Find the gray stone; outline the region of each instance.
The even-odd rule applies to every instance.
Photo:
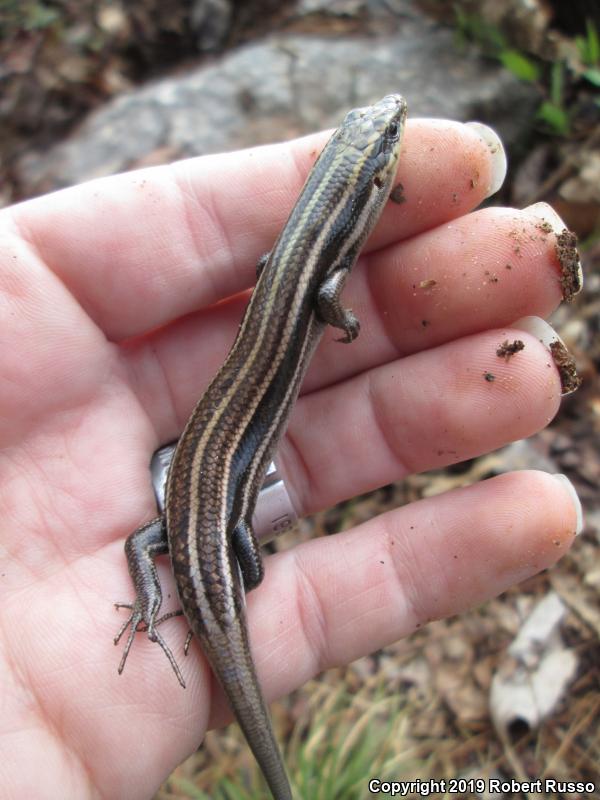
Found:
[[[168,78],[123,95],[91,114],[70,138],[45,152],[26,156],[19,165],[20,181],[33,194],[156,161],[224,151],[291,138],[318,129],[336,125],[350,107],[367,103],[390,92],[402,92],[408,99],[410,116],[432,116],[463,120],[479,118],[497,128],[508,144],[532,117],[532,88],[516,81],[507,71],[487,62],[459,54],[454,45],[452,32],[423,17],[413,15],[403,20],[401,29],[386,37],[347,37],[336,39],[312,36],[278,35],[229,52],[222,59],[183,75]]]
[[[229,32],[232,14],[231,3],[226,0],[196,0],[190,10],[190,22],[197,34],[197,46],[199,52],[213,52],[223,45]]]

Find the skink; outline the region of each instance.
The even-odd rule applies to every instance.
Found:
[[[249,643],[243,592],[258,586],[263,576],[262,560],[251,525],[253,511],[264,474],[285,427],[312,354],[327,323],[345,331],[341,341],[349,343],[359,334],[359,323],[353,313],[340,305],[340,293],[364,242],[375,225],[389,195],[395,175],[406,115],[406,102],[398,95],[388,95],[372,106],[351,110],[324,148],[270,254],[259,261],[259,276],[230,354],[193,411],[176,448],[167,479],[165,513],[129,535],[124,548],[136,593],[130,616],[115,639],[115,644],[129,625],[131,630],[118,671],[122,670],[138,626],[162,647],[183,686],[183,679],[169,647],[156,628],[162,597],[154,560],[158,555],[169,554],[182,609],[227,697],[275,800],[291,800],[292,793],[256,674]]]

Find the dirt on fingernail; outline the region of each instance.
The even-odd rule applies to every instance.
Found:
[[[569,352],[562,342],[557,340],[549,345],[553,360],[559,372],[562,391],[563,395],[572,393],[578,389],[582,382],[581,379],[577,373],[575,359]]]
[[[555,251],[560,266],[561,274],[561,283],[563,295],[563,299],[568,302],[582,289],[582,274],[581,263],[577,247],[577,236],[571,231],[565,228],[557,237]]]

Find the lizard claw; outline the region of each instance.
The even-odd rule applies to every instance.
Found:
[[[128,656],[135,637],[136,632],[147,632],[150,641],[158,643],[165,654],[182,688],[186,687],[185,681],[174,656],[171,650],[160,633],[156,630],[156,626],[173,617],[183,615],[181,610],[169,612],[165,614],[157,620],[153,619],[158,608],[154,609],[146,620],[141,609],[141,603],[136,599],[135,604],[125,603],[115,603],[115,608],[128,608],[133,612],[123,624],[114,638],[114,644],[118,645],[127,628],[131,626],[129,634],[118,669],[118,674],[122,674]],[[188,646],[186,642],[186,656]]]

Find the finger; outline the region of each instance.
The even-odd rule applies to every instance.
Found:
[[[530,435],[548,424],[559,407],[561,388],[559,375],[548,350],[535,337],[520,330],[500,329],[468,337],[380,367],[337,385],[302,397],[292,413],[289,428],[278,449],[278,462],[294,507],[301,516],[414,473],[462,461]],[[524,350],[507,359],[497,356],[497,348],[506,340],[522,340]]]
[[[580,265],[571,275],[571,265],[564,267],[559,260],[557,243],[565,225],[549,205],[539,203],[521,211],[509,208],[492,208],[482,209],[371,254],[364,270],[358,270],[344,301],[365,321],[368,335],[360,344],[363,351],[350,354],[358,369],[384,361],[387,356],[419,352],[429,347],[484,330],[507,325],[523,316],[534,315],[544,318],[553,312],[563,298],[565,271],[580,286]],[[334,366],[333,360],[323,367],[329,375]]]
[[[268,698],[285,694],[326,668],[350,661],[400,639],[431,620],[453,615],[502,593],[512,585],[550,566],[567,551],[580,524],[578,504],[563,482],[542,472],[526,471],[504,475],[386,513],[346,533],[311,541],[268,559],[264,583],[247,597],[252,643],[261,682]],[[221,724],[225,713],[222,702],[213,710],[211,725]]]
[[[336,334],[327,330],[303,386],[303,392],[318,390],[408,354],[420,352],[432,346],[487,329],[507,326],[523,315],[548,316],[561,300],[560,272],[556,251],[556,235],[544,229],[539,209],[520,211],[492,207],[455,220],[450,226],[439,227],[373,253],[364,269],[357,269],[343,298],[344,305],[354,309],[362,324],[360,337],[349,347],[334,341]],[[141,401],[155,425],[160,442],[176,437],[195,402],[223,361],[237,331],[247,296],[240,296],[157,333],[128,350],[128,361]],[[552,220],[555,215],[551,208],[543,205],[541,213]],[[202,369],[190,369],[190,353]]]
[[[58,425],[66,421],[58,412],[64,412],[66,397],[70,408],[75,408],[88,402],[95,389],[104,385],[114,353],[99,330],[91,323],[62,282],[50,271],[28,243],[14,236],[3,236],[0,231],[0,327],[2,331],[2,346],[0,350],[0,441],[4,450],[13,442],[21,442],[34,427],[42,428],[48,418]]]
[[[24,236],[110,338],[116,340],[138,335],[200,307],[208,306],[253,284],[258,256],[271,248],[327,135],[319,134],[290,143],[184,161],[168,167],[158,167],[95,181],[5,210],[0,217],[6,227]],[[408,125],[398,179],[404,187],[405,204],[390,204],[372,245],[378,246],[454,218],[477,206],[491,188],[494,155],[473,128],[450,122],[415,120]]]

